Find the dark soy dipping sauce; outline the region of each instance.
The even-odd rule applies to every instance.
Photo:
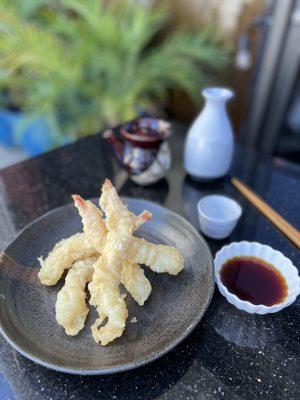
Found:
[[[281,273],[272,265],[258,258],[252,257],[236,257],[227,261],[222,267],[220,273],[222,283],[226,286],[228,290],[242,300],[248,301],[256,305],[261,305],[271,306],[280,303],[286,298],[288,290],[286,282]]]

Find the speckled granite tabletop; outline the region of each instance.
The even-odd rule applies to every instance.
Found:
[[[264,316],[250,315],[237,310],[227,302],[216,289],[212,302],[204,318],[189,337],[167,355],[149,365],[128,372],[105,376],[84,377],[68,375],[45,369],[26,359],[15,351],[0,336],[0,400],[54,400],[85,399],[156,400],[249,399],[300,399],[300,298],[290,307],[277,314]],[[198,229],[196,203],[201,196],[208,193],[226,193],[240,201],[244,209],[244,214],[237,228],[228,240],[220,242],[208,241],[213,254],[225,243],[243,239],[267,244],[281,251],[299,267],[300,261],[299,251],[234,190],[224,179],[208,184],[195,183],[185,175],[182,164],[184,129],[177,127],[171,140],[173,156],[173,166],[166,179],[155,186],[143,188],[131,183],[117,165],[108,146],[98,135],[81,140],[71,145],[0,171],[0,249],[2,250],[21,228],[50,209],[70,202],[70,194],[76,192],[86,197],[96,197],[99,192],[99,185],[105,177],[111,178],[122,195],[149,199],[165,206],[183,215]],[[300,168],[284,162],[260,157],[252,151],[238,147],[231,172],[242,179],[299,229],[300,225]]]

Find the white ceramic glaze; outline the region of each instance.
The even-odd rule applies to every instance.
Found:
[[[211,195],[203,197],[197,204],[199,222],[201,230],[208,237],[215,239],[223,239],[231,234],[242,214],[242,208],[236,201],[226,196],[218,195]]]
[[[293,303],[300,292],[300,280],[297,268],[293,264],[290,259],[286,257],[280,252],[266,245],[254,242],[241,241],[243,242],[237,242],[224,246],[216,255],[214,260],[215,278],[216,282],[221,293],[225,296],[228,301],[239,309],[243,310],[249,313],[264,314],[277,312],[290,305]],[[228,290],[222,282],[220,276],[220,271],[225,262],[237,256],[250,256],[257,257],[271,264],[283,275],[288,287],[288,293],[283,302],[271,306],[259,305],[255,305],[247,301],[240,300],[236,295],[228,291]]]
[[[202,93],[206,100],[205,107],[193,123],[188,133],[185,145],[184,156],[184,164],[187,172],[196,179],[201,180],[208,180],[218,178],[225,175],[228,171],[231,163],[233,152],[233,134],[231,124],[226,111],[226,101],[233,97],[234,93],[230,90],[225,88],[205,88]]]
[[[171,151],[168,143],[164,141],[160,146],[159,150],[155,158],[148,168],[139,174],[135,175],[130,175],[131,180],[140,185],[144,185],[144,186],[152,184],[158,181],[164,177],[170,168],[171,164]],[[137,148],[133,151],[139,151],[142,149]]]

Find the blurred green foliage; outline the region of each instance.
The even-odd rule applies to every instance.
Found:
[[[137,106],[145,111],[165,97],[170,89],[181,88],[194,99],[198,99],[201,86],[207,82],[207,72],[212,68],[220,68],[226,63],[226,53],[212,27],[208,26],[196,33],[181,28],[164,36],[163,40],[156,40],[157,35],[164,27],[168,19],[168,10],[163,6],[153,8],[144,6],[136,0],[6,0],[0,0],[0,97],[1,107],[7,107],[11,104],[32,115],[42,115],[60,132],[75,136],[86,135],[135,117],[137,113]]]

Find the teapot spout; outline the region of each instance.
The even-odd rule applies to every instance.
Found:
[[[103,133],[103,138],[109,142],[113,149],[116,157],[121,164],[123,164],[124,150],[124,142],[117,137],[113,131],[114,130],[108,130]]]

